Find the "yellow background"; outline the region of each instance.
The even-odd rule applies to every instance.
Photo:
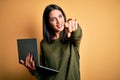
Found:
[[[81,57],[80,61],[81,79],[84,80],[120,80],[120,1],[118,0],[0,0],[0,80],[36,80],[28,71],[24,66],[19,64],[18,61],[18,56],[16,40],[19,38],[31,38],[36,37],[38,41],[38,43],[42,38],[42,17],[43,11],[46,5],[53,3],[57,4],[62,7],[65,12],[67,16],[67,18],[76,18],[81,26],[83,31],[83,35],[80,47],[80,53]]]

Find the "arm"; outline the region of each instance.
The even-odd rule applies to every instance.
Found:
[[[76,19],[69,19],[69,20],[65,22],[65,27],[68,38],[70,38],[71,39],[73,44],[78,47],[79,47],[80,42],[82,35],[82,30],[78,23]]]
[[[23,60],[20,60],[21,63],[29,70],[31,74],[35,76],[37,79],[41,80],[41,76],[37,70],[36,70],[35,66],[35,62],[32,55],[29,53],[26,57],[25,63]]]
[[[79,27],[79,23],[77,26],[78,26],[76,31],[74,31],[71,33],[71,37],[70,37],[72,41],[72,42],[75,46],[79,47],[81,38],[82,36],[82,30],[80,26]]]

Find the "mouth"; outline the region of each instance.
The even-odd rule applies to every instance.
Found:
[[[60,29],[61,27],[62,29],[62,25],[60,24],[55,26],[58,26],[56,27]]]

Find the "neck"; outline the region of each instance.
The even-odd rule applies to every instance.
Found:
[[[58,39],[60,37],[60,33],[56,33],[56,36],[55,34],[54,39]]]

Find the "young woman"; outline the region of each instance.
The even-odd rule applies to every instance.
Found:
[[[40,74],[39,71],[37,71],[35,67],[35,63],[33,58],[32,55],[29,54],[26,58],[26,62],[21,61],[26,67],[27,69],[31,71],[33,75],[34,75],[40,80],[80,80],[80,71],[79,60],[80,58],[79,53],[80,39],[81,41],[82,32],[81,28],[78,23],[76,19],[70,19],[66,20],[66,18],[65,14],[61,8],[57,5],[51,4],[46,7],[44,12],[43,15],[43,40],[41,40],[40,45],[40,64],[47,67],[58,70],[60,72],[54,75],[48,75]]]

